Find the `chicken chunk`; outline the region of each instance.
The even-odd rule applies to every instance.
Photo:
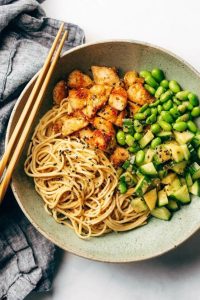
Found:
[[[116,72],[116,69],[114,68],[108,67],[92,66],[91,69],[93,74],[94,80],[96,84],[104,84],[113,86],[114,85],[119,82],[120,82],[120,80]]]
[[[89,128],[85,128],[79,131],[79,137],[85,141],[87,142],[87,141],[93,137],[93,131]]]
[[[107,101],[110,94],[112,88],[110,86],[102,85],[94,85],[90,90],[90,96],[87,102],[87,105],[83,110],[84,115],[89,119],[93,117],[100,108],[104,106],[104,105]]]
[[[135,83],[144,83],[144,79],[139,77],[138,78],[138,73],[135,71],[128,71],[124,76],[124,82],[127,89],[132,85]]]
[[[110,95],[109,100],[109,105],[115,109],[120,111],[124,110],[127,104],[127,94],[126,90],[119,86],[114,88],[113,89]]]
[[[63,80],[62,80],[58,82],[55,86],[53,90],[53,99],[55,103],[59,105],[62,100],[67,97],[67,85],[65,81]]]
[[[123,120],[125,117],[127,113],[125,109],[124,111],[120,112],[114,124],[119,127],[123,127]]]
[[[93,82],[89,76],[83,73],[79,70],[74,70],[69,74],[67,83],[70,88],[78,89],[79,88],[90,88],[93,84]]]
[[[115,131],[113,126],[111,122],[100,117],[95,117],[92,123],[95,128],[100,130],[106,133],[111,136],[115,134]]]
[[[85,107],[90,96],[90,92],[89,89],[84,88],[80,88],[76,90],[74,89],[70,90],[69,93],[68,100],[70,105],[72,109],[72,111],[82,109]]]
[[[104,132],[100,130],[97,129],[93,131],[93,137],[88,140],[88,144],[93,148],[97,148],[103,151],[107,151],[107,150],[112,139],[112,137]]]
[[[127,92],[128,93],[128,97],[130,100],[131,101],[139,105],[144,105],[146,103],[150,103],[152,101],[152,97],[151,96],[148,92],[143,86],[141,83],[135,83],[135,84],[130,86]]]
[[[130,116],[134,116],[134,114],[136,114],[139,110],[139,109],[142,107],[138,105],[133,102],[130,101],[128,102],[129,106]]]
[[[107,105],[101,109],[98,113],[99,116],[106,120],[108,120],[112,123],[115,123],[118,116],[118,111],[110,106],[111,105]]]
[[[121,147],[117,147],[114,152],[111,156],[110,158],[112,163],[114,166],[118,166],[120,165],[129,158],[129,152],[125,149]]]

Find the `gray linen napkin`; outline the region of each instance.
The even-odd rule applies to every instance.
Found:
[[[4,150],[4,141],[6,128],[10,114],[18,96],[25,85],[31,78],[41,67],[56,34],[62,22],[45,17],[45,14],[39,3],[42,0],[0,0],[0,157]],[[0,218],[0,299],[17,300],[24,299],[33,289],[37,291],[44,291],[50,289],[54,265],[55,246],[47,240],[32,226],[21,212],[17,204],[12,200],[13,196],[10,190],[6,195],[3,207],[1,207]],[[78,26],[68,23],[64,25],[68,32],[68,39],[63,50],[67,50],[84,42],[84,33]]]

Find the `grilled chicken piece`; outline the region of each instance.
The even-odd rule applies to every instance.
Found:
[[[122,110],[124,111],[120,112],[114,124],[119,127],[123,127],[123,120],[125,117],[127,113],[126,110]]]
[[[144,79],[139,77],[138,78],[138,73],[135,71],[128,71],[124,76],[124,82],[127,89],[132,85],[135,83],[144,83]]]
[[[92,123],[95,128],[100,130],[108,134],[109,135],[113,136],[115,133],[114,127],[113,126],[111,122],[100,117],[96,117],[94,118]]]
[[[110,158],[112,163],[113,163],[114,166],[118,166],[120,165],[129,158],[129,152],[125,149],[121,147],[117,147],[113,153]]]
[[[127,104],[127,94],[126,90],[119,86],[114,88],[113,89],[110,95],[109,100],[109,105],[115,109],[120,111],[124,110]]]
[[[74,70],[69,74],[67,83],[70,88],[72,88],[77,89],[82,87],[85,88],[90,88],[93,84],[93,82],[89,76],[83,73],[79,70]]]
[[[98,113],[99,116],[106,120],[108,120],[112,123],[115,123],[118,116],[118,111],[110,106],[111,105],[107,105],[101,109]]]
[[[129,106],[130,116],[134,116],[134,114],[136,114],[139,110],[139,109],[142,107],[138,105],[133,102],[129,101],[128,102]]]
[[[116,72],[116,69],[114,68],[108,67],[92,66],[91,69],[93,74],[94,80],[96,84],[104,84],[113,86],[114,85],[119,82],[120,82],[120,80]]]
[[[89,119],[93,117],[96,113],[107,101],[110,94],[112,88],[110,86],[102,85],[94,85],[90,90],[91,95],[89,98],[87,102],[87,105],[83,110],[84,115]]]
[[[103,151],[107,151],[107,150],[109,147],[110,143],[112,139],[112,137],[104,132],[100,130],[97,129],[93,131],[93,137],[91,138],[87,141],[89,145],[93,148],[97,148]]]
[[[55,103],[59,105],[62,100],[67,97],[67,85],[65,81],[63,80],[62,80],[58,82],[55,86],[53,90],[53,99]]]
[[[79,137],[85,141],[87,142],[87,141],[93,137],[93,131],[89,128],[85,128],[81,130],[77,133],[79,133]]]
[[[71,107],[73,111],[76,110],[83,109],[85,107],[90,96],[90,90],[85,88],[80,88],[76,90],[74,89],[70,90],[69,93],[68,100]]]
[[[146,103],[150,103],[152,101],[152,97],[151,96],[148,92],[143,86],[142,83],[136,83],[132,85],[131,85],[128,90],[127,93],[128,93],[128,97],[130,100],[131,101],[142,106],[143,105]]]

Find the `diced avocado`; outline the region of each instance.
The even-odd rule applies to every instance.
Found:
[[[174,212],[178,210],[179,210],[180,207],[178,203],[174,200],[170,199],[168,202],[167,207],[168,209]]]
[[[172,132],[170,131],[162,131],[156,135],[162,139],[162,140],[166,140],[172,137]]]
[[[144,200],[140,197],[136,198],[131,201],[131,204],[135,212],[138,213],[142,212],[147,210],[148,208]]]
[[[175,145],[177,144],[169,143],[171,144],[166,144],[166,148],[171,152],[172,158],[174,161],[178,163],[179,162],[183,161],[184,159],[184,155],[181,147],[179,146],[181,145]]]
[[[190,173],[188,171],[186,174],[186,178],[185,176],[187,186],[190,187],[193,185],[192,177]]]
[[[177,177],[176,173],[171,173],[173,172],[169,173],[166,177],[163,178],[161,182],[164,184],[170,184],[174,181],[175,177],[176,179]]]
[[[160,207],[164,206],[168,204],[168,198],[166,193],[165,190],[160,190],[158,193],[158,206]]]
[[[174,164],[173,165],[171,168],[173,171],[180,175],[183,174],[187,165],[187,161],[182,161],[182,162]]]
[[[180,146],[182,150],[184,157],[185,160],[189,160],[190,156],[190,153],[188,149],[187,145],[183,144],[185,145],[182,145]]]
[[[134,193],[139,196],[143,195],[146,191],[149,185],[147,181],[146,180],[145,176],[142,176],[139,180],[135,188]]]
[[[189,192],[187,186],[188,185],[185,185],[181,187],[176,191],[172,194],[170,196],[178,201],[183,204],[191,203],[189,202],[191,201],[190,198]]]
[[[148,145],[154,137],[153,133],[152,133],[149,129],[146,133],[139,141],[140,146],[142,149],[146,147],[147,143]]]
[[[155,151],[153,149],[149,148],[146,153],[145,156],[145,158],[144,163],[147,164],[147,163],[152,162],[153,158],[155,154]]]
[[[189,189],[190,193],[194,194],[192,195],[200,196],[200,182],[199,181],[195,181],[191,187]]]
[[[144,174],[144,175],[155,176],[157,175],[157,171],[152,162],[145,164],[140,167],[140,172]]]
[[[150,210],[153,210],[155,208],[157,200],[157,193],[156,188],[152,190],[151,190],[144,195],[144,199],[146,203]]]
[[[170,219],[172,215],[170,211],[165,207],[159,207],[157,208],[156,208],[151,211],[151,215],[159,219],[167,221],[170,220]]]
[[[172,157],[170,152],[166,147],[166,145],[162,144],[156,147],[156,156],[155,154],[154,158],[156,162],[156,163],[161,164],[171,159]]]
[[[176,140],[180,145],[189,143],[193,138],[194,136],[194,134],[188,131],[180,132],[174,131],[174,135]]]

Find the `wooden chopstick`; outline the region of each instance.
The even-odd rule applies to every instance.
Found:
[[[32,125],[35,117],[39,109],[43,99],[46,90],[53,72],[55,68],[61,52],[66,38],[68,33],[65,31],[63,36],[57,49],[57,51],[51,63],[51,65],[48,61],[50,56],[52,57],[53,53],[52,48],[55,50],[56,46],[57,46],[60,35],[55,40],[50,51],[51,55],[48,55],[47,59],[45,62],[46,68],[45,66],[46,71],[40,78],[39,82],[36,82],[38,87],[37,91],[41,87],[29,114],[24,116],[28,118],[25,124],[21,121],[24,126],[23,130],[19,138],[18,143],[16,139],[18,135],[12,139],[13,141],[13,145],[15,145],[15,149],[13,153],[11,158],[7,155],[7,148],[6,151],[6,157],[3,162],[1,166],[5,165],[5,161],[11,160],[9,162],[3,178],[0,185],[0,204],[2,201],[10,181],[12,174],[20,156],[26,141]],[[61,27],[58,33],[58,35],[61,30],[61,33],[63,27]],[[27,109],[27,113],[29,110],[30,106]],[[35,85],[34,88],[36,91]],[[29,96],[33,97],[34,100],[34,96]],[[43,79],[44,81],[42,85]],[[29,102],[32,103],[32,101]],[[11,154],[11,149],[10,152]],[[50,68],[49,65],[50,64]]]

